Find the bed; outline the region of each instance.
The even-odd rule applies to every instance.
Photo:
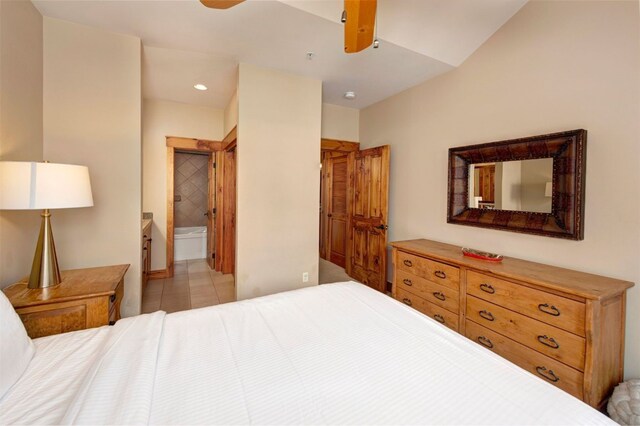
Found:
[[[228,304],[170,314],[161,312],[124,319],[112,326],[35,339],[33,356],[25,370],[0,400],[0,424],[414,424],[563,424],[614,424],[608,418],[582,402],[414,310],[363,285],[351,282],[324,285]]]

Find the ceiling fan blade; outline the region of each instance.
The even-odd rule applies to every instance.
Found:
[[[218,9],[227,9],[237,5],[243,2],[245,0],[200,0],[203,5],[209,8]]]
[[[344,0],[344,9],[346,13],[346,20],[344,28],[344,41],[346,53],[355,53],[363,50],[370,46],[373,42],[377,4],[377,0]]]

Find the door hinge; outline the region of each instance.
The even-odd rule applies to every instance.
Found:
[[[215,257],[215,253],[212,253],[212,259],[215,259],[216,255]]]
[[[215,169],[216,168],[216,164],[214,161],[212,164],[212,168]]]
[[[212,211],[212,212],[215,216],[216,212],[216,208],[213,208]]]

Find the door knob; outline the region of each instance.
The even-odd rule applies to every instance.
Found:
[[[381,224],[381,225],[374,227],[377,229],[383,230],[387,230],[388,229],[388,225]]]

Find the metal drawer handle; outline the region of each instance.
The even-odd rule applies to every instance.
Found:
[[[412,262],[409,260],[404,260],[403,262],[406,266],[411,267],[413,266]]]
[[[546,335],[539,335],[537,338],[539,342],[554,349],[558,349],[560,346],[555,340],[554,338],[551,338]]]
[[[494,294],[495,293],[495,289],[489,284],[483,283],[480,285],[480,289],[485,292],[490,294]]]
[[[539,375],[552,382],[557,382],[561,379],[557,376],[556,376],[552,370],[547,370],[546,367],[538,366],[537,365],[536,370]]]
[[[442,271],[438,270],[434,272],[434,275],[439,278],[444,279],[446,278],[446,273]]]
[[[478,336],[477,339],[478,342],[484,346],[488,348],[493,348],[494,346],[490,339],[484,336]]]
[[[438,299],[442,301],[445,301],[446,297],[445,296],[442,292],[433,292],[433,296]]]
[[[546,303],[544,304],[539,304],[538,306],[539,310],[547,314],[554,316],[560,316],[560,311],[554,306]]]
[[[404,278],[403,283],[408,286],[412,286],[412,281],[409,279],[405,279]]]
[[[114,294],[110,296],[110,302],[112,302],[112,303],[116,301],[116,295]]]
[[[412,306],[412,304],[411,300],[407,298],[403,298],[402,302],[409,306]]]
[[[495,318],[494,317],[491,312],[485,311],[487,310],[481,310],[483,311],[479,311],[479,315],[483,318],[489,321],[494,321]]]
[[[439,314],[435,314],[434,317],[435,320],[443,324],[445,323],[445,319],[440,315]]]

